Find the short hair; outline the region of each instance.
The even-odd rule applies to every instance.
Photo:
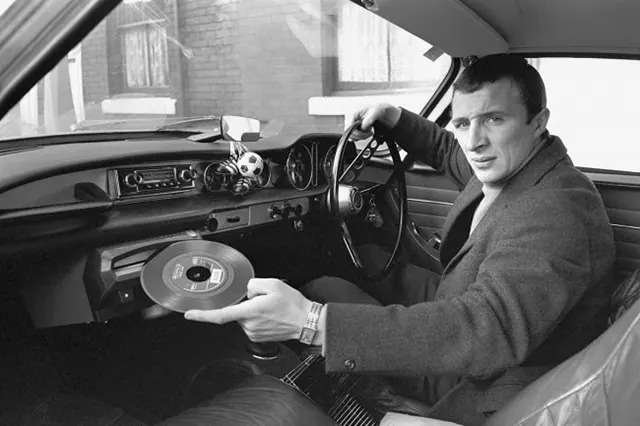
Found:
[[[537,70],[527,62],[524,57],[506,54],[496,54],[480,58],[465,69],[453,85],[454,93],[458,91],[462,93],[472,93],[482,88],[485,84],[492,83],[505,78],[510,80],[518,89],[527,113],[527,123],[531,121],[536,115],[546,107],[546,90],[541,77]]]

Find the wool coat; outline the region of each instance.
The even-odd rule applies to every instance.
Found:
[[[387,140],[394,140],[408,152],[455,181],[462,191],[452,207],[443,228],[440,256],[444,269],[434,300],[407,307],[398,305],[381,306],[328,303],[326,313],[325,357],[328,371],[407,375],[457,375],[473,386],[459,398],[480,412],[493,412],[517,391],[553,366],[579,351],[604,330],[614,262],[614,239],[602,199],[590,179],[574,167],[561,140],[553,136],[546,136],[543,147],[515,176],[511,177],[471,234],[469,230],[473,213],[482,196],[482,184],[475,176],[453,134],[419,116],[403,110],[398,124],[384,133]],[[458,402],[449,403],[453,410]]]

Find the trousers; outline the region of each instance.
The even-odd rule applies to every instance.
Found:
[[[358,303],[385,306],[395,304],[408,306],[433,300],[441,277],[433,272],[405,261],[397,265],[388,276],[378,282],[371,282],[363,280],[354,283],[342,278],[327,276],[318,278],[306,284],[301,288],[301,292],[310,299],[322,303]],[[459,382],[459,377],[452,375],[435,375],[422,377],[386,377],[395,389],[405,396],[419,400],[429,405],[434,405]],[[377,246],[369,245],[359,247],[359,252],[364,265],[382,265],[388,258],[389,254],[383,249]]]

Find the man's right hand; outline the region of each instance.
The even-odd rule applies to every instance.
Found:
[[[352,125],[356,120],[361,120],[360,128],[353,131],[352,136],[357,140],[364,139],[370,137],[372,132],[371,129],[375,122],[379,122],[389,128],[393,128],[398,123],[401,114],[401,110],[399,107],[386,103],[381,103],[360,110],[354,113],[350,117],[346,117],[345,124],[345,129]]]

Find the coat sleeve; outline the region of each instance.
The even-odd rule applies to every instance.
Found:
[[[416,375],[451,373],[476,377],[486,377],[523,362],[575,305],[590,283],[589,245],[585,220],[574,206],[568,208],[559,195],[549,192],[529,200],[518,208],[513,221],[516,225],[502,229],[488,255],[480,265],[476,280],[465,293],[453,299],[422,303],[408,307],[396,305],[384,307],[363,305],[329,304],[327,308],[325,351],[328,371],[379,372]]]
[[[383,130],[384,138],[393,140],[405,150],[426,164],[443,173],[455,182],[460,189],[464,187],[473,174],[473,171],[453,134],[425,118],[403,109],[399,121],[393,128]]]

